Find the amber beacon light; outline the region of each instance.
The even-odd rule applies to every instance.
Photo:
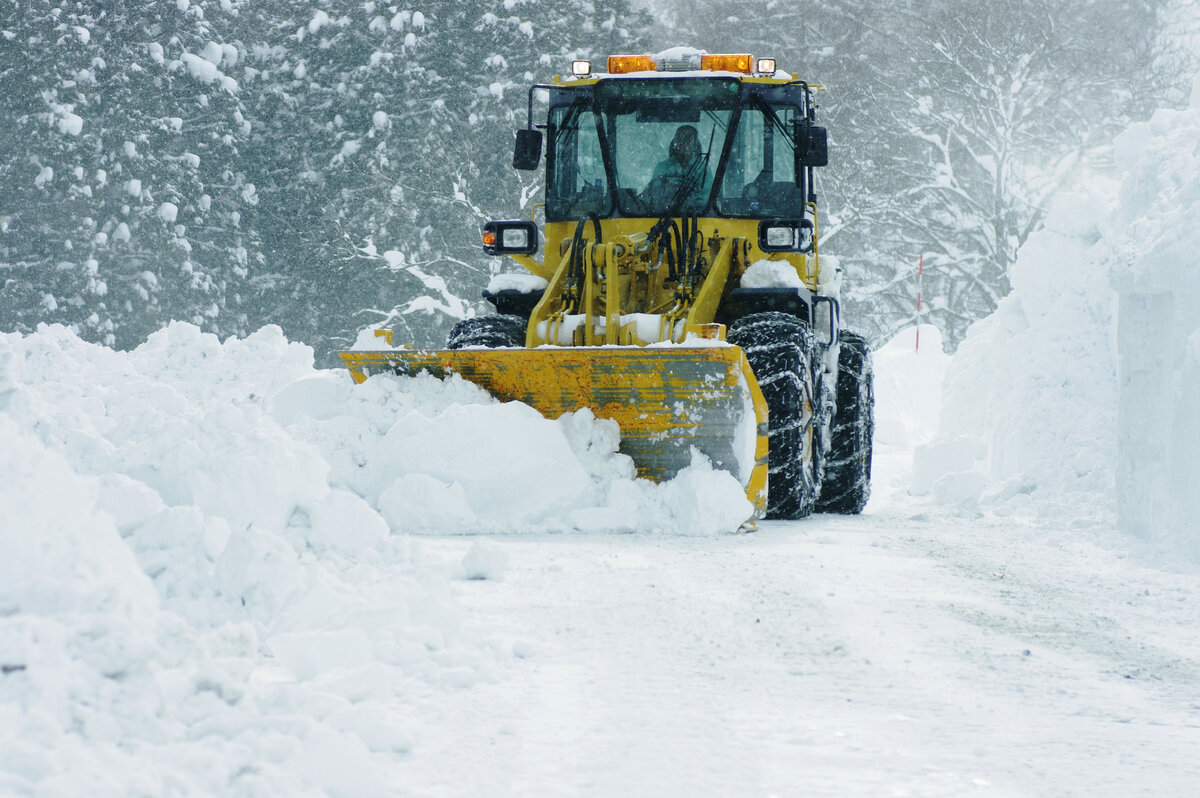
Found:
[[[750,74],[752,70],[753,58],[752,54],[702,54],[701,59],[701,69],[708,71],[717,71],[736,72]]]
[[[624,74],[633,72],[656,71],[656,66],[649,55],[614,55],[607,58],[607,69],[610,74]]]

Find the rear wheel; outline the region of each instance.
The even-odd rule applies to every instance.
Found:
[[[523,317],[511,315],[489,315],[462,320],[453,327],[448,337],[447,349],[477,348],[520,347],[524,346],[527,322]]]
[[[792,315],[776,312],[747,315],[731,326],[726,340],[744,350],[768,406],[769,473],[766,518],[790,519],[805,517],[813,511],[817,493],[813,444],[815,440],[813,363],[815,356],[815,339],[808,324]]]
[[[863,510],[869,498],[872,455],[873,417],[873,373],[869,346],[860,334],[841,332],[837,384],[837,408],[831,427],[830,449],[824,464],[824,474],[816,510],[827,513],[858,514]]]

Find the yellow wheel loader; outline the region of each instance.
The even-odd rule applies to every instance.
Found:
[[[696,451],[740,480],[759,517],[798,518],[816,511],[860,513],[868,498],[871,461],[872,399],[870,354],[864,338],[841,329],[836,274],[821,273],[815,170],[828,164],[826,130],[816,124],[815,87],[777,69],[774,60],[677,48],[660,54],[609,56],[606,72],[594,72],[589,61],[574,61],[571,74],[529,88],[528,127],[517,131],[514,168],[539,170],[545,145],[545,202],[533,208],[544,212],[544,235],[533,220],[488,222],[483,233],[485,253],[510,257],[529,274],[499,275],[484,293],[497,314],[463,320],[453,329],[446,350],[422,351],[391,345],[340,354],[357,381],[378,372],[458,374],[505,400],[525,401],[550,418],[584,407],[621,425],[621,451],[631,456],[641,476],[664,481],[689,465]],[[549,102],[544,124],[533,124],[536,92]]]

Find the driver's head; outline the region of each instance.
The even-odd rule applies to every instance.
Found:
[[[669,156],[682,165],[687,165],[700,154],[700,145],[697,131],[692,125],[683,125],[678,128],[670,145]]]

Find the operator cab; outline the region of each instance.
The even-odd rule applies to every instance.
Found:
[[[759,59],[757,66],[770,74],[754,74],[750,55],[714,56],[683,50],[681,58],[652,60],[649,56],[615,56],[608,59],[609,74],[591,75],[588,62],[576,62],[574,78],[535,87],[548,90],[550,107],[546,126],[546,209],[547,221],[571,221],[588,216],[650,218],[687,215],[733,218],[804,217],[806,204],[814,201],[810,168],[827,163],[826,132],[812,123],[816,116],[809,85],[788,76],[776,79],[773,59]],[[541,134],[531,127],[519,133],[515,167],[530,169],[539,165]]]

